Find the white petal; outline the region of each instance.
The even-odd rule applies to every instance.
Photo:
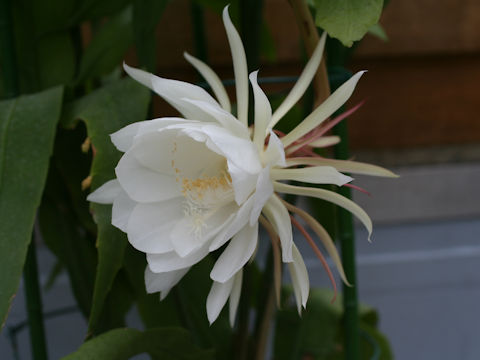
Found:
[[[263,212],[268,220],[273,226],[276,232],[279,236],[282,250],[282,262],[289,262],[293,261],[292,256],[293,237],[290,217],[288,211],[277,196],[274,193],[263,208]]]
[[[183,205],[182,198],[176,198],[165,201],[145,204],[139,204],[134,208],[127,226],[128,239],[132,246],[138,250],[148,253],[164,253],[173,251],[173,245],[170,240],[170,233],[178,222],[183,218]]]
[[[234,278],[233,277],[228,281],[224,283],[213,282],[211,289],[207,297],[207,302],[206,306],[207,310],[207,316],[211,325],[215,321],[226,303],[232,291],[234,282]]]
[[[108,181],[102,185],[93,192],[87,196],[87,200],[93,202],[103,204],[112,204],[117,196],[123,191],[117,179],[112,180]]]
[[[255,111],[254,116],[254,130],[253,143],[258,147],[259,152],[263,151],[267,125],[268,125],[271,119],[272,115],[272,110],[269,102],[267,97],[263,91],[257,83],[257,79],[258,71],[256,71],[251,73],[249,78],[253,89],[254,99],[254,107]]]
[[[124,154],[120,160],[115,170],[118,180],[122,187],[133,200],[140,202],[154,202],[166,200],[181,195],[174,176],[170,175],[161,174],[150,169],[139,163],[130,151]]]
[[[205,246],[185,257],[181,257],[174,251],[162,254],[155,254],[147,253],[147,261],[150,267],[153,272],[167,272],[181,269],[192,266],[204,258],[208,253],[208,246]]]
[[[181,280],[185,274],[189,271],[190,267],[174,271],[169,272],[157,273],[152,272],[148,265],[146,266],[144,278],[145,277],[146,292],[149,293],[161,292],[161,301],[167,296],[169,291]]]
[[[270,131],[270,136],[268,145],[266,150],[262,154],[262,159],[264,164],[268,164],[272,166],[277,166],[284,167],[286,164],[284,147],[283,144],[276,134],[272,131]]]
[[[203,77],[207,82],[210,86],[222,108],[228,112],[232,111],[228,95],[225,88],[222,83],[220,79],[217,75],[207,64],[185,52],[184,56],[188,62],[190,62]]]
[[[282,183],[274,182],[274,189],[278,192],[297,195],[314,197],[322,199],[333,203],[349,211],[353,214],[363,223],[367,230],[369,239],[372,231],[372,223],[367,213],[355,203],[347,198],[336,193],[335,192],[317,188],[294,186]]]
[[[188,102],[197,107],[199,114],[206,114],[199,119],[200,120],[203,118],[210,117],[214,121],[218,121],[223,127],[227,129],[235,135],[245,139],[249,139],[248,128],[238,121],[231,113],[226,111],[218,106],[210,104],[206,102],[196,100],[184,99]]]
[[[130,67],[124,63],[124,70],[134,79],[151,89],[163,98],[175,108],[187,119],[195,119],[195,111],[189,104],[182,100],[184,98],[200,100],[208,102],[212,104],[218,104],[214,98],[206,91],[200,87],[192,84],[176,80],[167,79],[159,77],[141,70]]]
[[[209,276],[215,281],[223,283],[232,278],[237,271],[241,269],[248,261],[250,259],[256,248],[258,237],[258,222],[252,226],[246,226],[234,236],[227,247],[223,252],[216,262]]]
[[[305,264],[301,255],[297,247],[293,244],[292,254],[293,258],[293,262],[288,263],[288,267],[290,272],[291,277],[297,304],[297,308],[300,315],[302,305],[305,309],[308,298],[309,292],[309,279],[307,270]]]
[[[216,147],[220,152],[228,161],[233,163],[238,167],[250,174],[254,174],[260,172],[262,168],[257,150],[251,141],[248,139],[236,136],[227,130],[221,127],[213,125],[202,125],[202,130],[209,139],[206,144],[210,147],[210,144],[214,145],[211,150]]]
[[[235,77],[235,84],[236,90],[238,119],[245,125],[248,126],[248,74],[246,56],[241,39],[230,19],[227,6],[223,11],[223,20],[227,35],[231,51]]]
[[[246,200],[255,190],[258,179],[258,174],[250,174],[237,167],[234,163],[228,163],[228,170],[232,180],[232,185],[234,190],[235,196],[235,200],[238,205],[243,204]]]
[[[199,230],[194,227],[200,225],[192,223],[196,220],[189,217],[185,217],[176,224],[170,235],[171,241],[177,254],[183,257],[187,256],[198,249],[215,236],[228,224],[229,220],[233,218],[238,207],[235,203],[217,209],[213,215],[209,215]],[[197,229],[200,233],[196,232]]]
[[[124,232],[127,232],[127,225],[133,211],[137,203],[134,201],[122,190],[122,191],[114,200],[112,208],[112,224]]]
[[[281,139],[285,147],[286,147],[319,125],[341,107],[350,97],[356,85],[360,78],[366,71],[360,71],[351,77],[348,81],[343,84],[327,99],[320,105],[306,118],[296,127],[294,129]]]
[[[151,120],[142,121],[131,124],[125,127],[110,135],[112,143],[116,146],[118,150],[125,152],[133,146],[135,138],[139,137],[150,132],[154,132],[173,124],[188,123],[189,121],[182,118],[170,117],[166,117],[164,118],[159,118]]]
[[[256,186],[256,190],[254,195],[254,205],[252,211],[250,215],[250,226],[253,226],[254,223],[258,221],[258,218],[265,204],[273,193],[273,186],[272,182],[270,178],[270,166],[266,166],[259,174]]]
[[[230,324],[233,328],[234,324],[236,315],[240,298],[242,285],[243,274],[243,270],[241,269],[242,270],[238,271],[234,278],[234,281],[233,288],[230,295],[229,302],[229,316]]]
[[[272,180],[289,180],[307,182],[318,184],[334,184],[338,186],[342,186],[347,183],[348,183],[354,179],[337,171],[334,167],[328,166],[317,166],[313,167],[310,167],[294,169],[272,169],[271,174]]]
[[[308,146],[318,148],[322,148],[327,147],[338,144],[341,140],[339,136],[322,136],[320,138],[309,143]]]
[[[225,227],[223,229],[215,238],[210,245],[209,250],[213,251],[224,245],[227,241],[244,227],[248,223],[254,202],[254,197],[252,196],[244,203],[236,213],[234,218],[227,222]]]
[[[287,160],[287,166],[306,165],[327,166],[331,166],[335,167],[338,171],[351,173],[356,174],[361,174],[374,176],[389,177],[399,177],[397,175],[387,169],[374,165],[360,162],[345,160],[341,160],[321,158],[314,158],[300,157],[298,158],[292,158]]]
[[[302,96],[311,82],[321,61],[326,39],[326,34],[325,30],[310,59],[296,83],[281,105],[277,108],[273,115],[270,123],[268,127],[269,129],[273,128],[278,121],[289,111]]]

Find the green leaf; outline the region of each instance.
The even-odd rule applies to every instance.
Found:
[[[314,6],[316,10],[315,22],[317,26],[325,30],[330,36],[338,39],[346,46],[350,47],[354,41],[360,40],[374,24],[378,22],[383,6],[383,0],[314,0]]]
[[[134,38],[140,65],[145,67],[149,71],[153,72],[155,70],[156,58],[156,45],[155,30],[168,1],[166,0],[134,0],[133,5],[133,28]]]
[[[61,84],[67,84],[74,78],[76,65],[75,52],[73,42],[68,32],[59,32],[42,38],[36,43],[37,51],[37,56],[39,76],[42,88],[46,88]]]
[[[368,31],[371,34],[384,41],[388,41],[389,40],[387,35],[384,29],[380,24],[381,23],[377,23],[373,25],[372,25]]]
[[[80,83],[87,79],[97,77],[111,72],[120,64],[126,52],[130,46],[133,40],[132,27],[132,7],[128,7],[120,13],[110,18],[95,35],[87,48],[86,48],[80,63],[79,73],[76,79],[76,83]]]
[[[184,329],[178,328],[159,328],[147,330],[143,332],[133,329],[115,329],[84,343],[76,352],[63,358],[63,360],[92,360],[96,359],[109,360],[126,360],[137,354],[148,353],[156,358],[164,360],[204,360],[213,359],[213,354],[209,351],[202,350],[193,345],[188,334]]]
[[[135,293],[136,303],[140,316],[146,328],[162,327],[167,326],[179,326],[181,323],[177,313],[177,303],[173,296],[169,296],[165,299],[161,301],[158,293],[152,294],[148,294],[146,291],[144,277],[145,269],[147,265],[146,261],[145,254],[131,247],[127,247],[124,261],[126,273]]]
[[[51,166],[47,184],[38,215],[39,224],[42,237],[48,247],[62,263],[68,272],[73,293],[77,303],[84,316],[89,316],[95,276],[96,260],[96,253],[94,242],[89,235],[79,225],[70,201],[68,201],[69,196],[64,183],[61,182],[61,176],[55,166]]]
[[[36,211],[39,205],[48,170],[49,160],[53,147],[56,125],[60,116],[63,94],[63,89],[59,87],[36,94],[0,102],[0,273],[2,277],[0,284],[0,318],[3,324],[20,279],[28,245],[31,237]]]
[[[114,169],[122,154],[113,145],[110,140],[110,134],[131,123],[145,119],[150,96],[149,90],[130,79],[124,79],[110,84],[95,91],[70,105],[63,119],[63,125],[72,126],[78,118],[86,122],[88,134],[96,151],[91,170],[93,190],[115,177]],[[124,252],[127,242],[125,234],[111,225],[111,206],[92,203],[91,210],[94,215],[94,219],[98,226],[97,246],[98,250],[98,263],[89,327],[90,331],[94,332],[99,322],[106,298],[111,288],[118,270],[122,267]]]
[[[231,348],[233,335],[233,331],[229,324],[228,313],[228,305],[224,308],[215,322],[211,326],[208,321],[206,311],[206,299],[212,285],[212,282],[209,275],[214,263],[212,256],[205,258],[200,262],[192,267],[188,273],[172,291],[167,298],[177,295],[174,299],[177,303],[183,316],[184,325],[191,333],[197,343],[204,347],[212,347],[216,349],[215,359],[231,359]]]

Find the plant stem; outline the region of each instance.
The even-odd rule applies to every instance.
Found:
[[[204,62],[208,62],[208,53],[207,42],[205,34],[205,28],[204,13],[203,9],[199,4],[194,1],[191,1],[191,14],[193,31],[195,52],[195,56]]]
[[[319,35],[306,1],[302,0],[288,0],[293,10],[301,36],[305,45],[308,55],[311,56],[319,41]],[[314,107],[316,107],[329,97],[330,93],[330,88],[326,68],[326,56],[324,54],[321,62],[314,79],[313,84],[315,95]]]
[[[358,294],[357,296],[358,285],[356,275],[356,268],[355,249],[353,219],[351,213],[343,209],[338,209],[337,235],[340,242],[342,261],[347,279],[355,286],[343,286],[343,296],[344,318],[346,360],[355,360],[359,359],[359,337],[358,314]],[[334,147],[335,158],[345,160],[350,157],[349,151],[347,122],[344,120],[334,127],[334,134],[340,136],[342,141]],[[338,87],[349,78],[350,73],[342,69],[341,76],[335,76],[336,80],[332,85],[334,89]],[[351,198],[351,189],[347,187],[343,186],[339,188],[338,193],[349,199]]]
[[[257,360],[261,360],[265,359],[265,353],[268,341],[271,320],[275,310],[275,296],[273,276],[273,267],[274,265],[273,252],[272,248],[270,248],[267,259],[266,267],[265,268],[261,285],[257,309],[257,314],[254,335],[255,346],[254,357]]]
[[[39,287],[36,254],[36,246],[34,238],[33,236],[27,252],[27,255],[24,267],[24,275],[25,293],[29,326],[30,338],[31,346],[34,360],[47,360],[47,354],[46,343],[44,327],[41,296]]]
[[[15,49],[14,42],[12,18],[12,9],[10,0],[0,0],[0,55],[1,57],[0,64],[2,64],[2,71],[4,94],[3,98],[12,98],[17,96],[19,91],[18,88],[17,71]]]

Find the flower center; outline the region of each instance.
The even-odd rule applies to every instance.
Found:
[[[234,200],[234,194],[231,177],[227,170],[226,159],[213,168],[207,165],[201,170],[200,174],[187,176],[188,169],[180,169],[177,165],[174,158],[171,160],[171,165],[175,173],[177,183],[180,185],[182,194],[184,198],[184,215],[191,221],[192,230],[196,238],[200,239],[204,230],[208,227],[208,220],[216,211]],[[174,144],[173,155],[177,151],[176,144]]]

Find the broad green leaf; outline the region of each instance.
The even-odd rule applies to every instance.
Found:
[[[64,126],[73,126],[78,118],[86,122],[88,134],[96,151],[91,170],[92,180],[92,190],[115,177],[114,169],[120,158],[121,154],[113,145],[110,140],[110,134],[131,123],[145,119],[150,96],[149,90],[130,79],[124,79],[110,84],[74,102],[68,109],[63,120]],[[94,219],[98,226],[97,246],[98,250],[98,263],[89,327],[90,331],[95,331],[102,313],[105,300],[111,288],[118,270],[122,267],[124,252],[127,242],[125,234],[111,225],[111,206],[92,203],[91,208],[94,215]]]
[[[110,18],[100,29],[95,35],[85,51],[81,60],[80,65],[79,73],[76,79],[76,83],[80,83],[87,79],[97,77],[111,72],[120,64],[124,57],[125,53],[130,46],[133,40],[132,27],[132,8],[128,7],[120,13]]]
[[[39,205],[48,170],[49,160],[53,147],[56,126],[60,116],[63,94],[63,89],[58,87],[36,94],[0,102],[0,273],[2,277],[0,284],[0,320],[4,323],[11,302],[16,292],[21,275],[27,249],[32,233],[36,210]]]
[[[211,351],[207,351],[200,349],[193,344],[188,333],[184,329],[178,328],[160,328],[147,330],[143,332],[133,329],[115,329],[86,342],[74,353],[63,358],[63,360],[92,360],[96,359],[109,360],[126,360],[138,354],[147,353],[159,359],[166,360],[206,360],[213,359],[213,355]]]
[[[325,30],[330,36],[338,39],[346,46],[350,47],[354,41],[360,40],[372,26],[378,22],[383,6],[383,0],[314,0],[314,7],[316,11],[315,22],[317,26]]]
[[[168,0],[134,0],[133,5],[133,27],[134,39],[140,66],[145,67],[148,71],[155,72],[156,56],[156,50],[157,52],[155,33],[156,28]]]

